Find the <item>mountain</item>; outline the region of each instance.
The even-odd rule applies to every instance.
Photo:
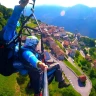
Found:
[[[71,7],[52,6],[47,6],[49,5],[45,6],[44,5],[40,6],[35,6],[35,14],[37,18],[38,19],[39,19],[43,22],[47,23],[48,24],[57,25],[55,26],[60,26],[64,27],[66,31],[70,31],[74,33],[76,32],[76,30],[80,33],[85,36],[87,36],[91,38],[96,38],[96,7],[89,7],[85,5],[79,4]],[[60,14],[63,10],[65,13],[65,14],[66,15],[62,16]]]
[[[59,17],[57,16],[61,16],[60,15],[61,10],[67,10],[67,7],[56,6],[52,6],[45,5],[41,6],[35,6],[35,11],[34,11],[37,18],[38,19],[39,19],[44,22],[52,23],[52,21],[53,19]],[[26,15],[29,15],[31,12],[30,7],[27,7],[26,11]]]

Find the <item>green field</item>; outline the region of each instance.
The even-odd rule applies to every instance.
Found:
[[[49,85],[49,96],[82,96],[77,92],[75,91],[71,85],[69,87],[60,89],[58,88],[58,84],[59,83],[55,82],[55,80],[53,80],[52,84]]]
[[[0,75],[0,96],[33,96],[33,94],[32,90],[28,90],[27,87],[27,83],[28,85],[29,80],[28,76],[20,76],[20,77],[17,81],[17,77],[20,75],[14,74],[8,77],[5,77]],[[53,81],[49,86],[49,93],[50,95],[48,96],[80,96],[80,94],[75,91],[71,85],[67,88],[59,89],[58,87],[58,83],[53,80]],[[23,79],[23,83],[19,83],[22,81]],[[18,84],[17,82],[18,80]]]
[[[0,96],[12,96],[20,94],[17,92],[20,90],[17,90],[19,87],[17,83],[16,84],[16,79],[17,75],[15,74],[12,75],[7,77],[5,77],[1,75],[0,76]],[[17,87],[18,87],[18,88],[17,89]]]
[[[79,70],[78,72],[78,69],[71,64],[68,60],[64,60],[64,63],[75,72],[77,76],[80,76],[82,74]]]

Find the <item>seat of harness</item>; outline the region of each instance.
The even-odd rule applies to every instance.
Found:
[[[12,38],[12,40],[10,40],[9,42],[7,42],[1,38],[0,38],[0,74],[2,74],[2,75],[7,76],[11,75],[14,72],[15,69],[13,68],[13,61],[14,61],[14,51],[15,51],[15,44],[18,42],[18,38],[16,39],[16,36]],[[11,56],[9,56],[11,51]],[[1,35],[1,34],[0,34]],[[1,37],[1,36],[0,37]]]

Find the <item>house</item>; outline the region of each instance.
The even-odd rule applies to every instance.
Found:
[[[59,31],[60,37],[62,37],[66,35],[66,33],[64,29],[64,27],[59,27]]]
[[[56,57],[57,58],[60,60],[64,60],[64,52],[57,46],[53,46],[52,50],[54,54]]]
[[[77,36],[74,41],[72,43],[76,45],[78,45],[78,43]]]
[[[96,68],[96,60],[94,60],[93,63],[93,67]]]
[[[73,49],[77,49],[78,47],[78,43],[77,36],[73,42],[71,42],[70,47]]]
[[[60,39],[60,34],[56,33],[52,35],[56,38],[54,39]]]
[[[64,40],[63,45],[65,48],[69,48],[68,47],[70,44],[70,42],[66,40]]]
[[[48,42],[54,42],[54,41],[52,37],[48,37],[46,38]]]
[[[92,60],[91,56],[87,55],[86,54],[85,59],[90,62],[92,61]]]
[[[77,35],[78,40],[80,40],[81,36],[80,32],[79,34],[78,32]]]
[[[78,78],[81,82],[85,82],[86,80],[87,79],[85,75],[80,75],[82,76],[78,76],[80,77]]]
[[[81,41],[81,42],[78,43],[82,46],[85,46],[85,43]]]
[[[59,32],[60,36],[61,37],[66,36],[66,32]]]
[[[50,37],[50,34],[49,33],[45,31],[43,34],[45,35],[42,37],[48,38],[46,37]]]
[[[50,28],[48,31],[49,34],[51,34],[55,31],[54,28]]]
[[[64,52],[61,50],[59,50],[56,55],[56,57],[60,60],[64,60]]]
[[[49,47],[50,45],[50,41],[52,43],[53,42],[54,44],[54,41],[52,37],[47,37],[46,39],[46,43]]]
[[[69,39],[68,35],[66,35],[61,37],[65,40],[69,40]]]
[[[57,46],[55,42],[50,42],[50,48],[52,49],[56,46]]]
[[[68,55],[73,58],[74,58],[76,51],[76,50],[69,49],[68,51]]]
[[[79,46],[78,45],[74,43],[70,43],[70,48],[75,49]]]

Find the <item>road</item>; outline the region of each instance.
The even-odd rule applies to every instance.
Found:
[[[70,70],[63,62],[58,60],[51,54],[51,56],[54,60],[55,61],[59,63],[66,76],[75,90],[81,94],[83,96],[89,96],[90,91],[92,87],[91,82],[90,83],[89,79],[87,79],[86,84],[86,86],[85,87],[81,85],[78,81],[78,78],[73,71]],[[38,48],[40,48],[41,42],[39,42],[39,44]]]
[[[56,58],[51,55],[53,59],[54,57],[55,60],[53,60],[59,63],[66,76],[75,90],[81,94],[83,96],[89,96],[90,91],[92,87],[91,82],[90,83],[89,79],[87,79],[85,88],[84,86],[81,86],[83,85],[78,82],[78,78],[73,71],[72,71],[61,61],[55,59]]]
[[[91,84],[89,80],[87,78],[86,85],[84,88],[82,85],[79,85],[78,78],[70,69],[65,66],[65,64],[64,64],[60,61],[59,60],[60,65],[64,72],[66,76],[69,80],[73,87],[75,89],[83,96],[89,96],[89,93],[91,88]]]

